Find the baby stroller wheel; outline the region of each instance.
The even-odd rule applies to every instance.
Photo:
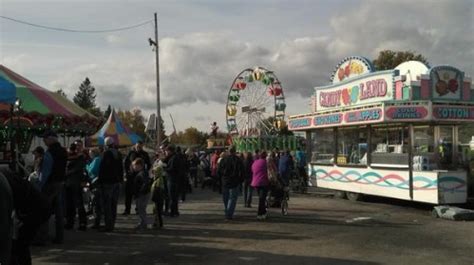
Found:
[[[281,211],[282,215],[286,216],[287,214],[288,216],[288,202],[286,198],[282,200],[281,203]]]

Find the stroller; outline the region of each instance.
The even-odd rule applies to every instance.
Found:
[[[273,208],[277,208],[281,207],[281,203],[283,199],[285,194],[283,185],[281,184],[279,180],[274,178],[270,180],[269,192],[268,197],[268,207]]]

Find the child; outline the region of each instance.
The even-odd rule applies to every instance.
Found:
[[[150,188],[151,182],[149,177],[146,171],[145,172],[145,167],[143,159],[137,157],[132,163],[132,168],[136,175],[134,185],[135,189],[134,193],[136,201],[136,206],[138,214],[140,218],[140,222],[135,229],[147,229],[147,222],[146,209],[150,195]]]
[[[151,190],[152,192],[152,200],[155,204],[154,213],[155,211],[155,218],[153,228],[157,229],[163,227],[162,213],[164,200],[165,200],[165,190],[166,180],[163,171],[164,164],[159,157],[158,157],[154,164],[152,171],[153,176],[153,181]]]

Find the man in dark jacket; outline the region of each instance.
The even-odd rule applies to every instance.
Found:
[[[41,191],[47,198],[52,208],[52,212],[55,216],[55,224],[56,232],[55,237],[52,242],[54,243],[62,244],[64,237],[64,211],[62,201],[62,197],[66,172],[67,156],[67,152],[58,141],[56,133],[47,130],[43,135],[43,141],[48,148],[44,155],[40,175],[40,185]],[[48,235],[48,224],[46,221],[42,226],[39,240],[45,240]]]
[[[35,188],[31,183],[25,180],[18,175],[11,171],[4,170],[0,174],[3,174],[6,178],[11,189],[13,201],[13,205],[15,210],[15,217],[18,221],[17,231],[13,240],[11,256],[11,264],[18,264],[27,265],[31,264],[30,245],[41,225],[48,220],[51,214],[50,208],[51,204],[48,200],[48,197]]]
[[[236,151],[235,147],[230,147],[229,151],[229,155],[224,157],[219,164],[218,171],[220,177],[221,175],[222,185],[222,189],[223,199],[225,210],[225,216],[226,220],[231,220],[233,217],[237,200],[239,193],[239,188],[243,181],[243,172],[244,168],[243,161],[236,155]]]
[[[122,157],[119,151],[114,146],[114,139],[110,137],[106,137],[105,142],[106,148],[99,168],[98,183],[101,195],[104,215],[105,227],[102,231],[106,232],[110,232],[114,230],[117,211],[117,207],[120,187],[120,183],[123,182],[123,170]]]
[[[144,161],[145,167],[145,171],[151,170],[151,162],[148,153],[143,150],[143,142],[139,140],[129,153],[125,159],[124,165],[124,169],[126,174],[125,189],[125,209],[123,215],[129,215],[130,213],[131,206],[134,188],[134,177],[135,175],[131,167],[132,163],[135,159],[140,158]]]
[[[178,187],[180,174],[181,173],[179,156],[176,155],[175,151],[175,147],[171,145],[166,147],[165,153],[166,155],[165,162],[166,160],[166,165],[164,168],[167,176],[167,180],[168,192],[170,199],[170,217],[175,217],[179,216],[178,203],[179,191]]]
[[[76,212],[78,212],[79,218],[79,230],[83,231],[86,230],[87,224],[87,218],[83,198],[83,184],[85,181],[85,173],[86,159],[83,152],[79,152],[77,145],[73,143],[70,147],[69,150],[65,187],[66,211],[66,218],[67,222],[65,226],[66,229],[72,229],[74,226]]]
[[[179,196],[183,202],[186,200],[186,194],[188,191],[191,192],[191,188],[189,184],[188,173],[188,166],[187,159],[186,155],[182,152],[182,149],[178,146],[176,149],[175,155],[179,165],[178,170],[179,168],[178,177],[178,190]]]
[[[0,240],[0,264],[10,264],[11,244],[13,228],[12,216],[13,206],[13,198],[11,189],[9,184],[5,176],[0,172],[0,238],[3,240]]]

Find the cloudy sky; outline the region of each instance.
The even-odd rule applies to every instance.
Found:
[[[287,101],[289,115],[309,112],[309,97],[314,86],[328,84],[333,68],[344,57],[356,54],[375,59],[379,51],[386,49],[415,51],[427,57],[431,65],[446,64],[456,66],[470,76],[474,74],[474,0],[444,1],[381,0],[377,1],[349,0],[300,0],[278,1],[262,0],[150,1],[100,0],[45,1],[39,0],[1,0],[0,15],[48,26],[84,30],[98,30],[122,27],[153,19],[153,13],[158,12],[161,79],[162,112],[167,130],[171,130],[169,112],[173,115],[178,131],[191,126],[208,131],[210,122],[216,121],[225,129],[225,107],[228,90],[234,78],[241,70],[258,65],[273,70],[282,83]],[[147,115],[156,109],[154,55],[146,40],[155,35],[152,23],[129,31],[95,34],[60,32],[35,28],[0,19],[0,63],[51,90],[64,89],[71,99],[84,78],[88,76],[97,90],[97,102],[103,109],[109,104],[119,109],[142,108]]]

